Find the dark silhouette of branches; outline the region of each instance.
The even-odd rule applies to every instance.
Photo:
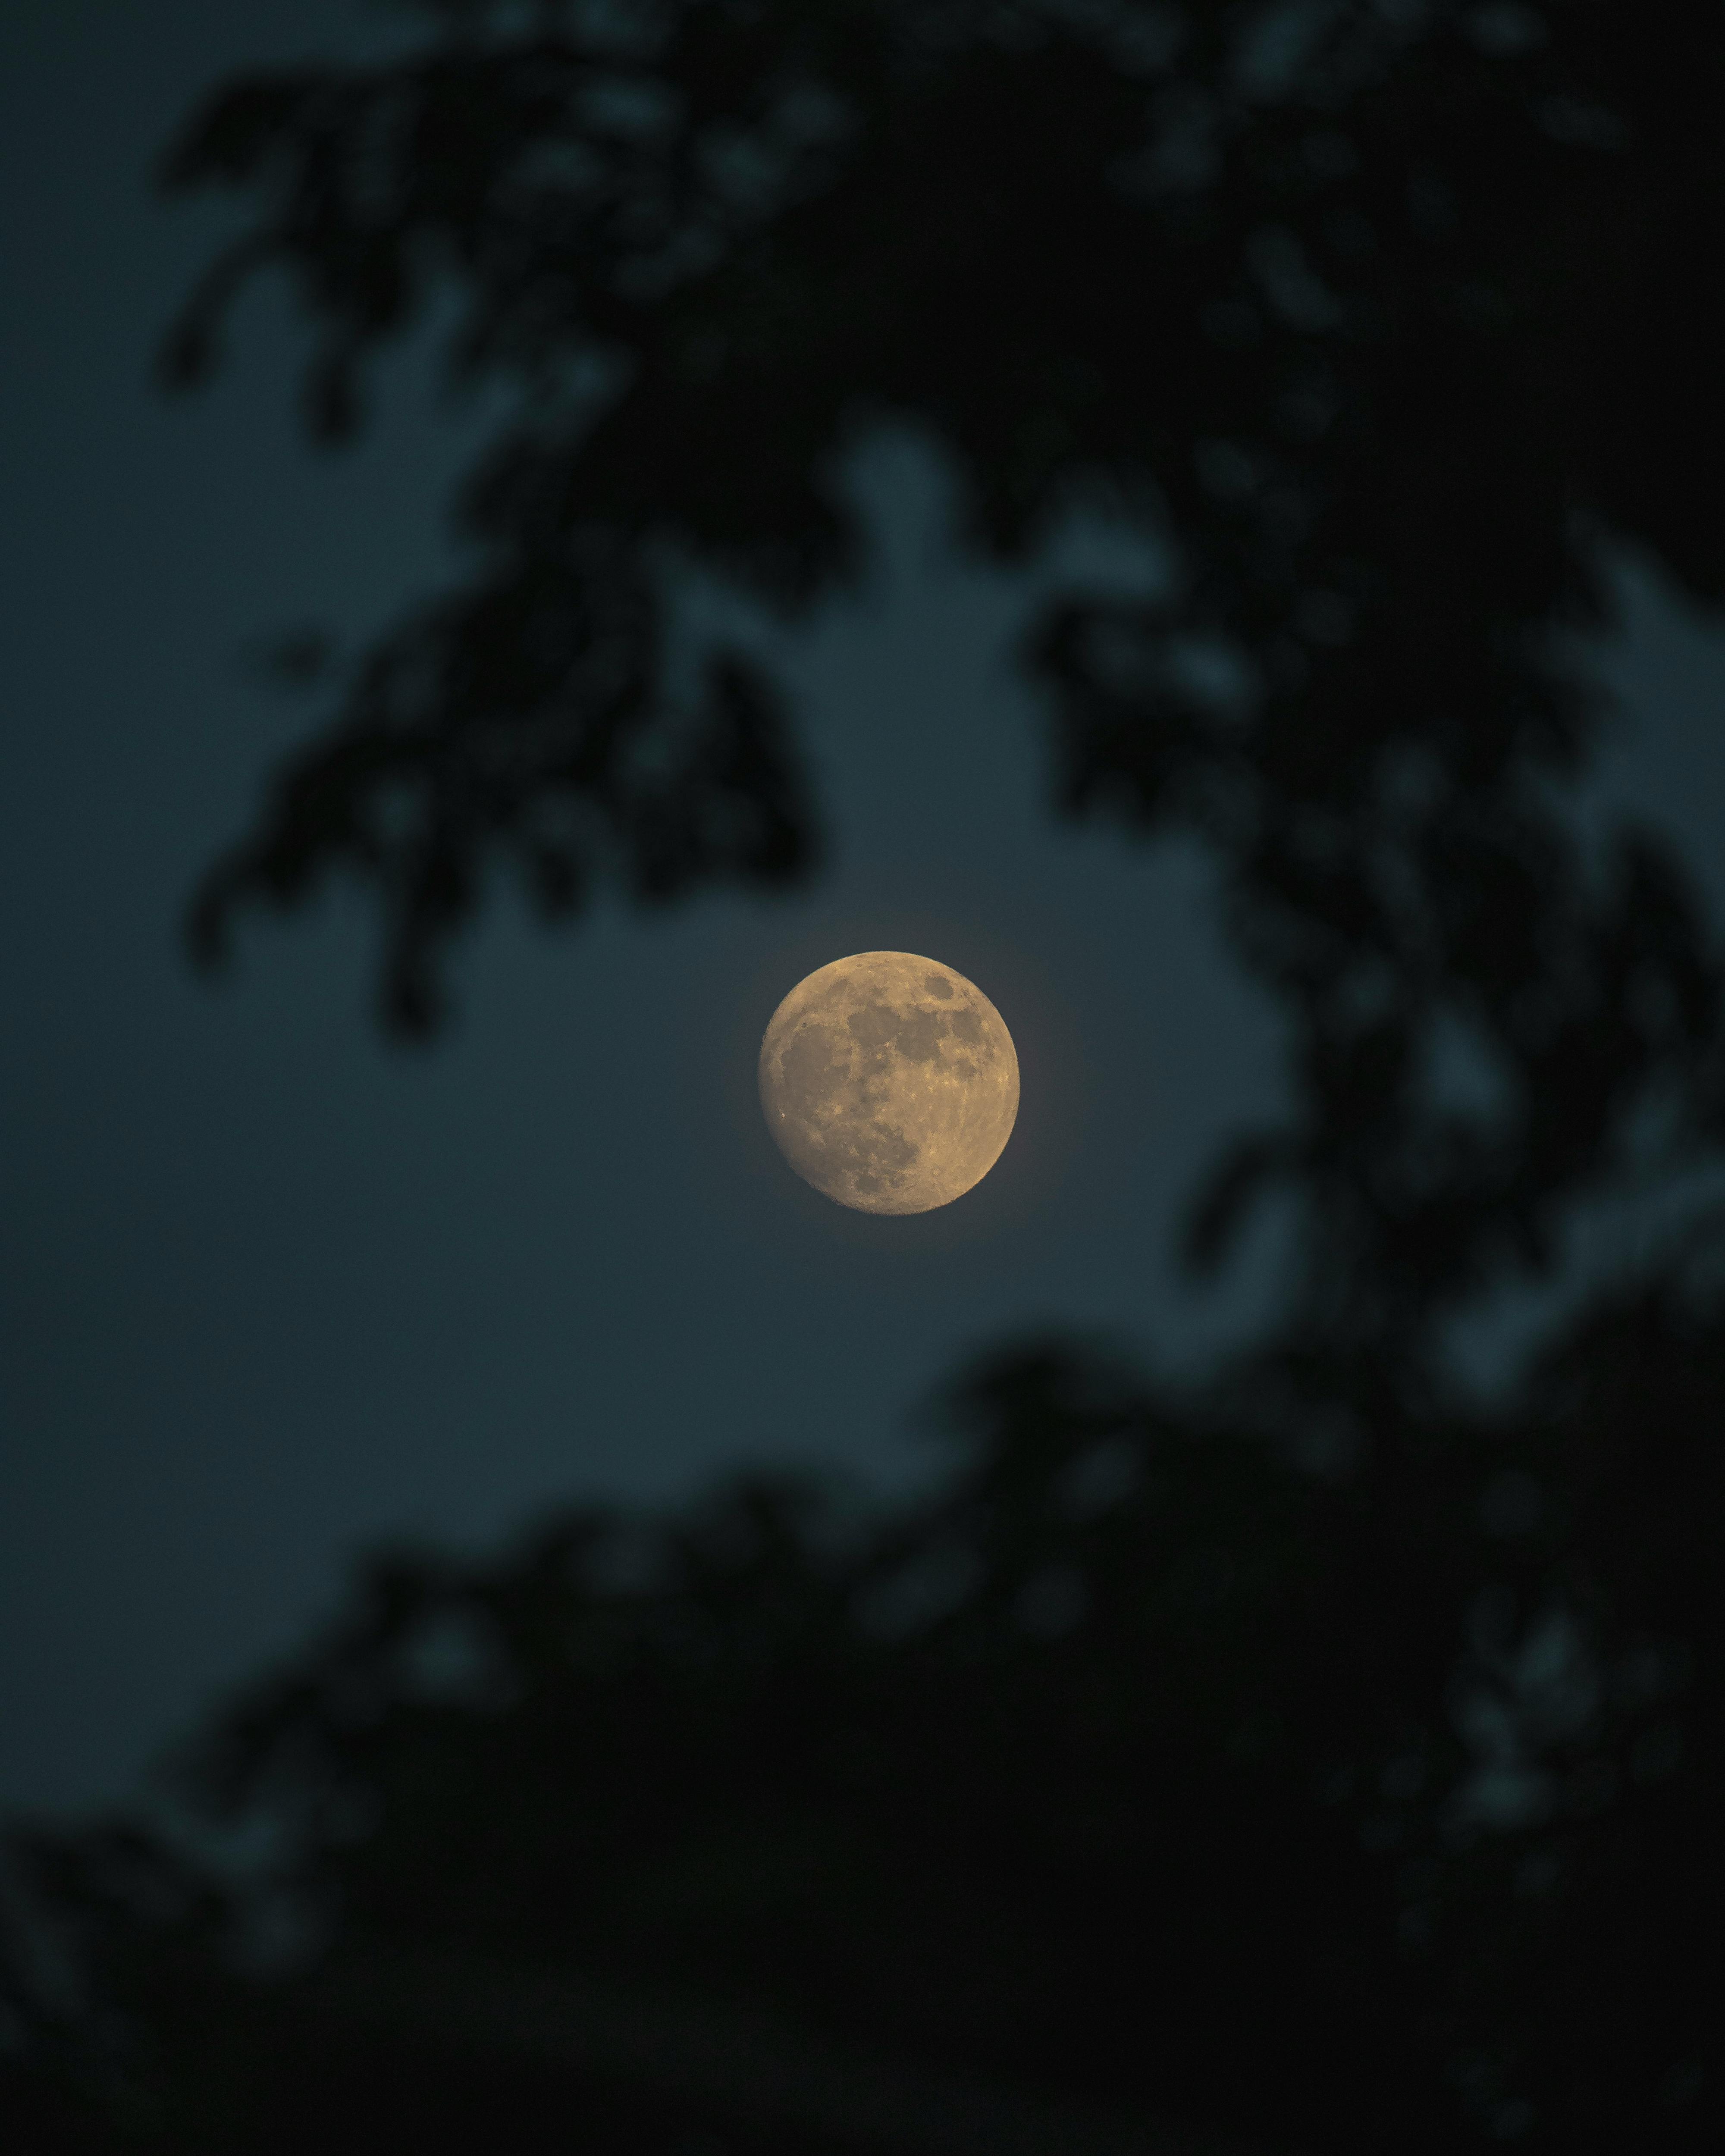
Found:
[[[337,868],[375,886],[387,928],[386,1008],[410,1029],[434,1021],[439,954],[501,855],[547,912],[570,912],[606,874],[649,897],[794,875],[808,865],[813,814],[762,662],[726,654],[692,711],[679,706],[667,655],[681,560],[791,616],[859,572],[865,540],[835,476],[840,453],[880,416],[915,419],[954,461],[970,544],[1021,559],[1077,504],[1101,504],[1171,546],[1175,578],[1153,603],[1070,595],[1026,629],[1025,657],[1049,694],[1070,809],[1205,834],[1227,863],[1238,948],[1290,1010],[1297,1119],[1220,1167],[1194,1245],[1213,1255],[1277,1178],[1312,1203],[1319,1223],[1306,1266],[1349,1351],[1548,1256],[1562,1209],[1611,1172],[1650,1087],[1680,1084],[1694,1135],[1718,1137],[1718,970],[1681,870],[1633,834],[1603,866],[1586,860],[1552,793],[1583,765],[1599,716],[1559,639],[1605,619],[1601,546],[1632,537],[1710,603],[1725,593],[1713,383],[1725,357],[1698,264],[1725,247],[1717,23],[1692,6],[1290,9],[685,2],[658,8],[439,9],[418,57],[252,79],[221,92],[188,127],[164,167],[171,187],[239,187],[259,213],[188,303],[165,357],[171,381],[203,379],[234,290],[265,265],[290,276],[311,322],[307,424],[329,440],[360,425],[368,359],[452,296],[451,367],[508,397],[457,506],[475,566],[468,582],[386,635],[198,904],[194,938],[212,956],[247,900],[290,903]],[[1434,1040],[1455,1027],[1504,1081],[1502,1113],[1465,1117],[1432,1095]]]
[[[477,2086],[516,2138],[590,2129],[601,2147],[672,2148],[691,2118],[736,2147],[881,2148],[941,2145],[942,2088],[966,2118],[1011,2102],[1051,2150],[1094,2136],[1231,2134],[1311,2148],[1455,2148],[1529,2114],[1536,2146],[1702,2148],[1712,2111],[1692,2101],[1717,2052],[1711,1941],[1721,1890],[1708,1795],[1718,1784],[1719,1303],[1674,1275],[1638,1301],[1599,1310],[1496,1416],[1404,1423],[1348,1476],[1297,1466],[1300,1409],[1109,1383],[1090,1354],[1037,1348],[979,1371],[953,1397],[966,1457],[938,1497],[864,1532],[792,1486],[754,1480],[654,1532],[591,1513],[551,1526],[492,1567],[396,1557],[377,1566],[342,1626],[219,1722],[187,1766],[193,1816],[269,1829],[274,1861],[225,1896],[205,1865],[135,1827],[25,1837],[21,1855],[112,2029],[93,2064],[117,2082],[143,2147],[294,2148],[362,2117],[353,2145],[470,2146]],[[834,2092],[880,2066],[875,2112],[837,2122]]]

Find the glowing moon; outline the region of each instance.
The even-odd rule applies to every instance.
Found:
[[[807,977],[780,1004],[766,1029],[757,1064],[760,1097],[769,1129],[793,1168],[814,1188],[847,1207],[879,1214],[914,1214],[947,1204],[975,1186],[998,1160],[1013,1130],[1019,1097],[1019,1067],[1009,1030],[988,998],[951,967],[905,952],[870,952],[838,959]]]

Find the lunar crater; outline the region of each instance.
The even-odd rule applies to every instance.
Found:
[[[876,1213],[902,1214],[932,1209],[964,1194],[991,1169],[1011,1134],[1019,1099],[1019,1069],[1011,1036],[992,1002],[963,977],[913,953],[867,952],[834,961],[799,983],[774,1013],[762,1045],[758,1069],[761,1099],[769,1128],[793,1168],[814,1187],[845,1205]]]

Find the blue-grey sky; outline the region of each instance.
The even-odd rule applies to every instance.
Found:
[[[286,1649],[331,1606],[356,1549],[400,1536],[483,1544],[575,1496],[670,1496],[744,1458],[818,1461],[877,1481],[927,1471],[912,1410],[964,1356],[1024,1331],[1072,1326],[1183,1361],[1250,1300],[1186,1296],[1167,1263],[1176,1206],[1228,1130],[1276,1106],[1279,1029],[1217,940],[1202,860],[1058,826],[1047,812],[1038,714],[1007,658],[1029,589],[961,567],[944,547],[940,470],[911,439],[879,441],[855,468],[882,535],[876,583],[819,619],[788,654],[833,829],[828,872],[793,901],[711,900],[646,916],[607,904],[576,931],[547,938],[504,903],[458,955],[459,1024],[429,1055],[387,1047],[371,1025],[369,923],[351,897],[244,937],[240,968],[216,988],[187,973],[176,938],[189,882],[239,824],[272,757],[314,715],[258,687],[242,661],[261,634],[318,619],[357,638],[444,571],[442,496],[474,422],[442,408],[423,352],[385,371],[377,425],[355,454],[315,458],[294,431],[292,316],[278,292],[254,295],[216,390],[167,404],[148,386],[151,351],[173,301],[228,222],[215,207],[161,208],[148,192],[150,160],[201,86],[241,64],[354,49],[368,18],[338,0],[13,0],[0,15],[0,874],[5,890],[0,1098],[0,1810],[109,1800],[216,1694]],[[752,1092],[758,1034],[782,993],[828,957],[880,946],[922,950],[975,978],[1013,1028],[1024,1075],[1020,1128],[993,1174],[957,1207],[910,1221],[849,1215],[795,1183],[768,1142]],[[1601,654],[1632,721],[1602,770],[1601,797],[1637,803],[1680,831],[1717,895],[1725,824],[1725,643],[1630,567],[1625,634]],[[1078,535],[1040,582],[1082,568],[1145,572],[1101,535]]]

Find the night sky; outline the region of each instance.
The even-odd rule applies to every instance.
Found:
[[[191,881],[241,824],[270,760],[317,716],[260,682],[259,640],[314,622],[357,640],[449,570],[441,505],[483,414],[448,407],[424,341],[381,375],[377,423],[356,452],[314,456],[295,431],[293,316],[279,289],[254,294],[215,391],[168,403],[150,387],[151,352],[176,300],[234,218],[214,203],[162,207],[148,186],[151,158],[203,87],[240,64],[355,51],[400,30],[331,0],[10,0],[0,14],[0,701],[5,937],[0,1090],[0,1810],[110,1801],[215,1697],[289,1648],[334,1606],[353,1553],[392,1538],[491,1545],[547,1506],[589,1496],[673,1497],[744,1460],[817,1463],[877,1486],[930,1472],[942,1456],[918,1407],[968,1356],[1026,1332],[1076,1328],[1177,1366],[1248,1319],[1276,1255],[1271,1230],[1219,1296],[1188,1295],[1168,1261],[1178,1206],[1228,1131],[1276,1107],[1279,1023],[1224,955],[1202,858],[1054,822],[1037,706],[1012,673],[1010,643],[1034,593],[1081,571],[1130,583],[1155,562],[1083,531],[1029,581],[965,568],[946,547],[941,468],[911,437],[882,438],[854,467],[880,538],[872,585],[783,645],[829,819],[825,872],[791,901],[715,898],[645,916],[608,901],[572,932],[545,937],[505,894],[456,958],[457,1023],[429,1052],[389,1046],[372,1024],[371,923],[351,893],[244,937],[239,968],[215,987],[189,973],[177,927]],[[870,947],[927,952],[976,980],[1013,1029],[1024,1075],[1019,1129],[998,1168],[956,1207],[906,1220],[848,1214],[797,1183],[768,1140],[752,1091],[759,1034],[782,994],[817,964]],[[1717,901],[1725,896],[1725,642],[1627,562],[1625,634],[1599,654],[1627,716],[1594,793],[1676,830]]]

